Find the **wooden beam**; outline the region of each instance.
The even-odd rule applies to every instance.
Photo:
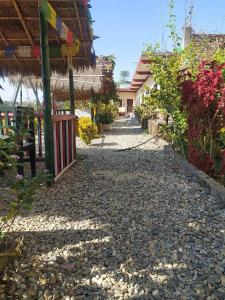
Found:
[[[17,42],[22,41],[27,41],[27,38],[9,38],[6,40],[11,41]],[[87,46],[92,43],[91,42],[91,41],[82,41],[79,43],[83,46]],[[39,38],[35,38],[33,39],[34,43],[35,45],[37,40],[38,43],[39,42]],[[51,43],[51,41],[57,41],[57,39],[55,38],[50,38],[48,39]],[[3,40],[4,42],[4,39],[0,37],[0,41]]]
[[[137,71],[136,74],[139,75],[151,75],[151,72],[149,71]]]
[[[147,80],[145,79],[133,79],[133,81],[138,82],[145,82]]]
[[[36,60],[35,57],[24,57],[24,58],[22,57],[18,58],[17,56],[18,61],[29,61]],[[86,60],[86,57],[82,56],[78,57],[74,56],[76,57],[73,57],[73,60]],[[15,58],[6,57],[8,58],[4,57],[0,57],[0,61],[14,60],[13,59]],[[51,57],[50,60],[63,60],[63,57]]]
[[[141,61],[139,61],[143,64],[150,64],[151,61],[147,59],[141,59]]]
[[[31,45],[32,46],[34,46],[34,42],[32,37],[28,29],[23,17],[18,5],[16,0],[12,0],[13,5],[17,13],[24,28],[26,34]],[[38,58],[35,59],[40,63],[41,63],[40,59]]]
[[[78,24],[82,39],[83,40],[84,40],[84,36],[81,24],[79,12],[77,5],[77,4],[76,0],[73,0],[74,6],[78,20]],[[87,52],[86,47],[83,46],[83,47],[87,61],[88,62]]]
[[[16,16],[14,17],[9,16],[7,17],[0,17],[0,20],[20,20],[20,18]],[[24,20],[33,21],[37,21],[40,19],[37,17],[23,17]],[[72,20],[70,21],[78,20],[78,18],[72,17],[64,17],[63,20]],[[80,20],[87,20],[87,18],[85,17],[81,17]]]
[[[31,35],[27,27],[23,17],[20,10],[18,5],[16,1],[17,0],[12,0],[12,2],[16,11],[23,26],[27,36],[29,40],[31,45],[34,46],[34,43]]]
[[[0,35],[2,39],[5,43],[5,44],[7,47],[11,45],[8,43],[8,41],[2,32],[0,32]],[[13,59],[17,62],[18,66],[20,66],[20,64],[16,56],[15,55],[14,53],[13,55]]]

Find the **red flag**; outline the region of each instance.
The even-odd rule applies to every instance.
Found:
[[[32,56],[39,58],[41,55],[41,51],[39,46],[34,46],[32,49]]]
[[[87,8],[88,2],[88,0],[83,0],[83,4],[85,8]]]
[[[73,37],[73,33],[69,30],[67,34],[67,43],[70,45],[72,45],[74,40]]]

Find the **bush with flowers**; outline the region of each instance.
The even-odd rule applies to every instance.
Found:
[[[204,61],[199,64],[198,71],[194,78],[188,70],[182,70],[178,78],[180,83],[182,109],[187,112],[188,120],[188,155],[190,162],[213,177],[219,179],[224,179],[225,171],[225,82],[224,78],[225,70],[225,63],[220,64],[215,61]]]
[[[93,138],[94,139],[96,137],[97,133],[97,127],[92,121],[89,117],[81,117],[79,120],[79,125],[78,129],[80,137],[87,145],[90,145]]]
[[[17,169],[19,165],[19,158],[18,154],[22,151],[20,147],[21,139],[24,139],[28,134],[26,130],[19,131],[15,128],[11,127],[7,139],[0,139],[0,175],[2,183],[4,182],[0,189],[0,205],[1,209],[0,214],[0,258],[8,255],[8,249],[16,246],[17,240],[15,240],[11,233],[11,229],[16,217],[25,211],[30,210],[34,199],[35,189],[47,179],[47,174],[35,177],[36,178],[26,178],[21,175],[17,174]],[[0,272],[2,268],[1,261],[0,261]]]

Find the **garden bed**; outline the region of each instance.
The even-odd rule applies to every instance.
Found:
[[[225,209],[225,187],[224,187],[217,182],[208,175],[194,166],[194,165],[190,163],[180,154],[175,151],[171,146],[172,145],[165,145],[164,147],[165,151],[169,154],[170,157],[184,174],[191,175],[203,188],[207,190],[208,193],[216,198],[220,207]]]

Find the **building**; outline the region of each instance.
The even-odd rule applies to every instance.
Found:
[[[120,106],[120,112],[123,113],[132,113],[134,109],[135,106],[141,104],[145,91],[144,87],[146,86],[153,87],[154,83],[151,77],[151,74],[149,66],[149,62],[146,57],[142,56],[141,56],[131,82],[130,86],[127,88],[120,88],[118,91],[118,95],[121,101]]]
[[[195,33],[192,27],[190,26],[185,26],[184,28],[183,43],[183,47],[186,48],[191,42],[196,45],[204,45],[205,49],[206,47],[208,52],[209,50],[209,53],[214,52],[218,49],[224,49],[225,47],[225,34],[215,34],[199,33]]]
[[[133,111],[133,109],[136,104],[136,91],[135,91],[130,88],[122,88],[118,89],[118,96],[120,99],[120,103],[119,112],[121,115],[125,115],[128,113],[132,113]]]
[[[150,62],[146,57],[142,55],[138,63],[134,74],[130,86],[126,88],[122,88],[118,89],[118,95],[121,101],[120,106],[120,112],[124,114],[133,112],[134,107],[141,104],[146,93],[146,87],[153,88],[155,84],[152,78],[150,70]],[[220,48],[223,49],[225,48],[225,34],[215,34],[195,33],[192,27],[188,26],[184,26],[183,44],[183,48],[185,48],[192,42],[198,45],[202,45],[207,48],[207,52],[211,53]],[[159,55],[167,56],[172,54],[170,52],[159,52]]]

